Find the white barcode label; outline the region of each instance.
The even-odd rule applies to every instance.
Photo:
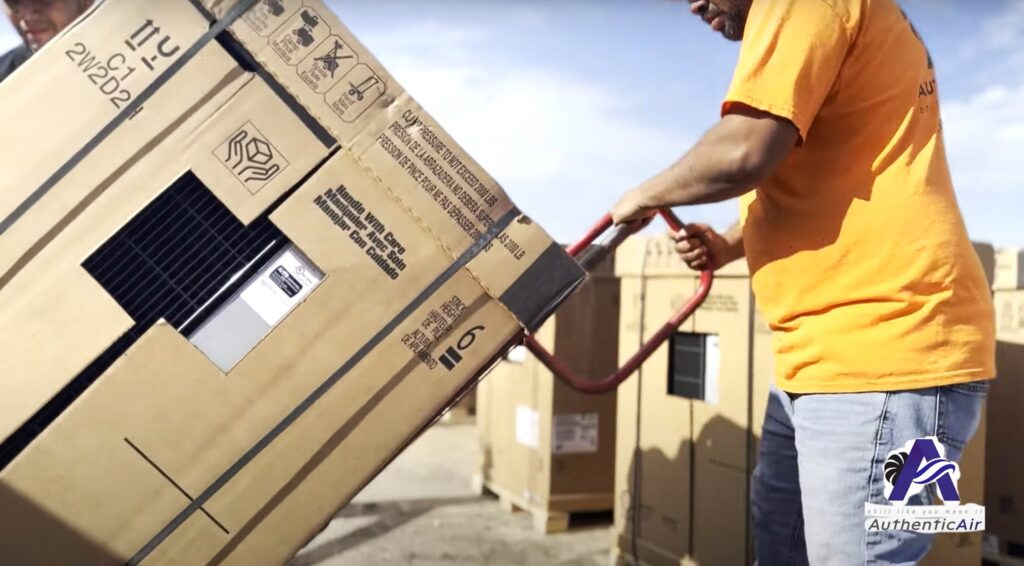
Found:
[[[518,443],[534,448],[539,448],[539,416],[538,412],[527,406],[518,404],[516,412],[516,437]]]
[[[719,335],[708,335],[705,339],[705,359],[704,363],[705,373],[704,377],[705,381],[705,396],[704,401],[711,405],[718,405],[719,399],[719,380],[720,358]]]
[[[586,414],[565,414],[555,415],[553,421],[553,454],[580,454],[598,452],[598,429],[599,417],[597,413],[588,413]]]
[[[300,302],[312,291],[323,278],[323,274],[293,248],[287,248],[264,267],[255,279],[241,292],[241,299],[270,326],[275,326]]]

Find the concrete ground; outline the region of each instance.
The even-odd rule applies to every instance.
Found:
[[[458,564],[604,566],[608,565],[611,514],[584,517],[584,524],[572,524],[567,533],[543,535],[533,531],[530,514],[502,512],[495,497],[474,494],[471,480],[477,457],[476,431],[472,424],[439,424],[426,432],[345,508],[326,529],[293,559],[289,566],[395,565],[404,564],[423,566]]]

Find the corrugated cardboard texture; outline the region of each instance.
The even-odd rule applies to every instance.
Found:
[[[0,360],[0,440],[5,438],[134,323],[82,267],[82,262],[168,186],[191,170],[240,221],[248,222],[276,207],[269,218],[326,275],[322,282],[225,375],[172,326],[163,322],[152,327],[0,473],[0,556],[18,564],[104,563],[246,564],[284,562],[428,423],[523,327],[569,294],[584,274],[540,228],[519,214],[495,182],[444,133],[319,1],[260,2],[232,28],[251,53],[224,36],[213,41],[207,16],[188,0],[107,0],[3,84],[0,120],[14,128],[59,125],[64,135],[0,151],[5,172],[0,211],[11,227],[0,235],[0,326],[5,355]],[[295,52],[327,29],[357,58],[355,67],[336,67]],[[163,81],[138,112],[116,123],[121,94],[101,86],[112,75],[136,102],[149,81]],[[337,98],[327,104],[306,73],[337,74]],[[546,299],[527,303],[497,300],[527,286]],[[296,29],[266,27],[278,7]],[[208,2],[218,15],[228,14],[243,2]],[[540,260],[559,277],[540,277],[531,267]],[[77,151],[80,156],[47,182],[48,176]],[[35,205],[18,207],[32,191],[40,197]]]
[[[617,555],[624,558],[632,556],[634,544],[644,564],[744,564],[747,560],[748,466],[753,439],[750,434],[751,348],[753,305],[741,264],[736,263],[717,280],[705,304],[681,327],[681,332],[718,334],[720,341],[719,399],[715,405],[668,394],[669,355],[667,345],[654,353],[650,360],[619,389],[615,527]],[[619,249],[616,270],[622,277],[622,315],[620,329],[620,354],[635,352],[641,338],[641,312],[645,340],[697,289],[696,273],[684,267],[662,238],[635,238]]]
[[[568,512],[608,510],[612,508],[615,443],[615,394],[589,395],[576,392],[558,379],[531,354],[523,362],[505,361],[479,385],[480,404],[478,422],[482,447],[482,478],[491,488],[511,494],[537,509]],[[610,375],[617,367],[617,334],[619,310],[619,286],[607,265],[596,271],[535,335],[539,342],[581,376],[599,378]],[[554,445],[555,421],[573,419],[585,415],[597,415],[597,444],[594,451],[581,447],[565,452]],[[536,413],[538,428],[537,447],[523,444],[517,434],[517,420],[523,419],[524,410]]]
[[[1024,544],[1024,453],[1019,449],[1021,408],[1024,404],[1024,290],[997,290],[994,294],[997,322],[997,364],[998,378],[992,383],[988,405],[988,441],[985,471],[985,497],[987,530],[998,537],[1004,552],[1006,543]]]

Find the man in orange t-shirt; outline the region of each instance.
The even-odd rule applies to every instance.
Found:
[[[772,328],[776,367],[752,489],[755,538],[760,564],[810,564],[914,563],[927,554],[936,524],[890,521],[893,506],[958,503],[956,462],[976,430],[989,379],[994,378],[994,317],[989,287],[958,207],[946,161],[933,60],[910,22],[893,0],[690,0],[691,10],[728,38],[743,43],[719,122],[675,164],[625,195],[611,212],[617,223],[644,219],[661,207],[741,199],[740,223],[721,235],[705,225],[691,225],[675,236],[680,255],[691,267],[715,269],[746,256],[759,309]]]

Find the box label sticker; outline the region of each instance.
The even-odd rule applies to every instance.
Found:
[[[704,378],[705,388],[704,402],[713,405],[718,405],[719,397],[720,338],[718,335],[717,335],[706,335],[705,342]]]
[[[315,92],[319,94],[324,94],[334,86],[358,64],[358,58],[355,52],[337,36],[332,36],[301,62],[296,70],[300,78]]]
[[[539,416],[538,412],[525,405],[518,405],[516,409],[516,439],[519,443],[532,448],[539,448]]]
[[[244,125],[227,139],[214,151],[214,155],[251,194],[256,194],[288,167],[289,163],[283,154],[248,120]]]
[[[298,282],[285,267],[279,266],[270,274],[270,278],[289,298],[293,298],[299,294],[303,288],[302,284]]]
[[[323,278],[322,273],[307,260],[289,248],[267,265],[241,293],[241,299],[269,325],[275,327],[298,303],[302,301]]]
[[[581,454],[598,452],[598,433],[599,415],[595,413],[587,413],[585,414],[562,414],[554,415],[553,422],[553,454]]]
[[[261,0],[258,4],[246,12],[241,19],[261,37],[267,37],[281,26],[284,20],[292,16],[299,6],[294,6],[289,8],[285,7],[286,0]],[[288,1],[289,4],[295,4],[295,1]]]
[[[275,53],[286,63],[290,65],[295,65],[309,54],[331,34],[331,29],[318,12],[311,7],[303,7],[296,15],[287,21],[278,34],[270,40],[270,44]]]

